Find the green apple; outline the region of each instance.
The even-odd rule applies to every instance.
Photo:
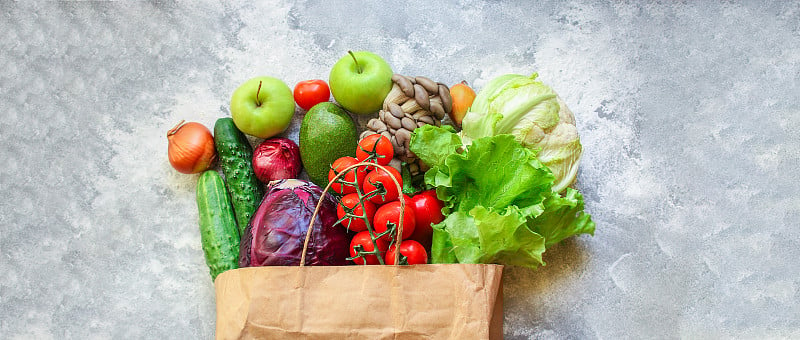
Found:
[[[373,113],[381,109],[384,100],[392,87],[392,79],[393,71],[387,62],[376,54],[366,51],[349,52],[332,67],[329,78],[329,87],[334,98],[344,109],[357,114],[368,114]]]
[[[295,112],[295,104],[292,91],[283,81],[273,77],[264,76],[250,79],[237,88],[232,95],[230,107],[232,118],[238,129],[246,134],[265,139],[281,133],[287,129]]]

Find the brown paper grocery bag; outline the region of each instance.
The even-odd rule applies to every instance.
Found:
[[[503,339],[502,266],[485,264],[435,264],[431,265],[397,266],[259,267],[230,270],[219,275],[215,281],[217,310],[216,339]]]
[[[320,200],[309,223],[299,266],[280,267],[276,266],[242,268],[223,272],[215,279],[217,311],[216,339],[503,339],[502,265],[476,264],[315,266],[304,266],[314,221],[322,204]],[[358,166],[370,166],[386,170],[383,166],[361,162],[347,168],[338,174],[322,191],[326,194],[334,181]],[[396,243],[400,244],[404,214],[400,214]],[[390,175],[399,193],[403,187]],[[402,212],[406,203],[401,195],[399,199]],[[395,263],[400,263],[399,252],[395,252]]]

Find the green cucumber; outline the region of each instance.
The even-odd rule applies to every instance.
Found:
[[[220,168],[225,176],[226,184],[231,198],[240,236],[243,235],[252,215],[258,207],[263,196],[261,185],[254,172],[252,165],[253,150],[247,138],[235,125],[232,118],[221,118],[216,121],[214,128],[214,140],[219,159]]]
[[[240,238],[237,227],[232,206],[222,178],[216,170],[207,170],[199,176],[196,192],[196,200],[199,213],[199,222],[202,246],[204,252],[206,263],[209,267],[212,280],[216,279],[217,275],[227,270],[238,268],[238,262]]]

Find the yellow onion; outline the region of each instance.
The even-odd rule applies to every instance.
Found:
[[[209,129],[200,123],[194,122],[189,122],[184,124],[183,120],[167,132],[168,143],[168,153],[170,164],[179,172],[186,174],[198,173],[209,169],[213,164],[216,159],[216,152],[213,137]]]

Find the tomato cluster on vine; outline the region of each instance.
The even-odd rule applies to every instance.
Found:
[[[354,157],[342,157],[333,162],[327,178],[331,183],[331,190],[340,196],[337,208],[338,225],[354,233],[350,245],[350,259],[356,264],[395,264],[396,250],[400,250],[400,264],[428,264],[428,253],[430,248],[433,224],[441,222],[444,218],[442,214],[442,202],[437,199],[434,190],[424,191],[411,197],[402,193],[403,181],[400,171],[389,165],[394,155],[393,146],[387,137],[377,134],[373,134],[360,140]],[[398,231],[401,240],[398,248],[397,243]],[[402,194],[405,204],[403,208],[400,198]]]

